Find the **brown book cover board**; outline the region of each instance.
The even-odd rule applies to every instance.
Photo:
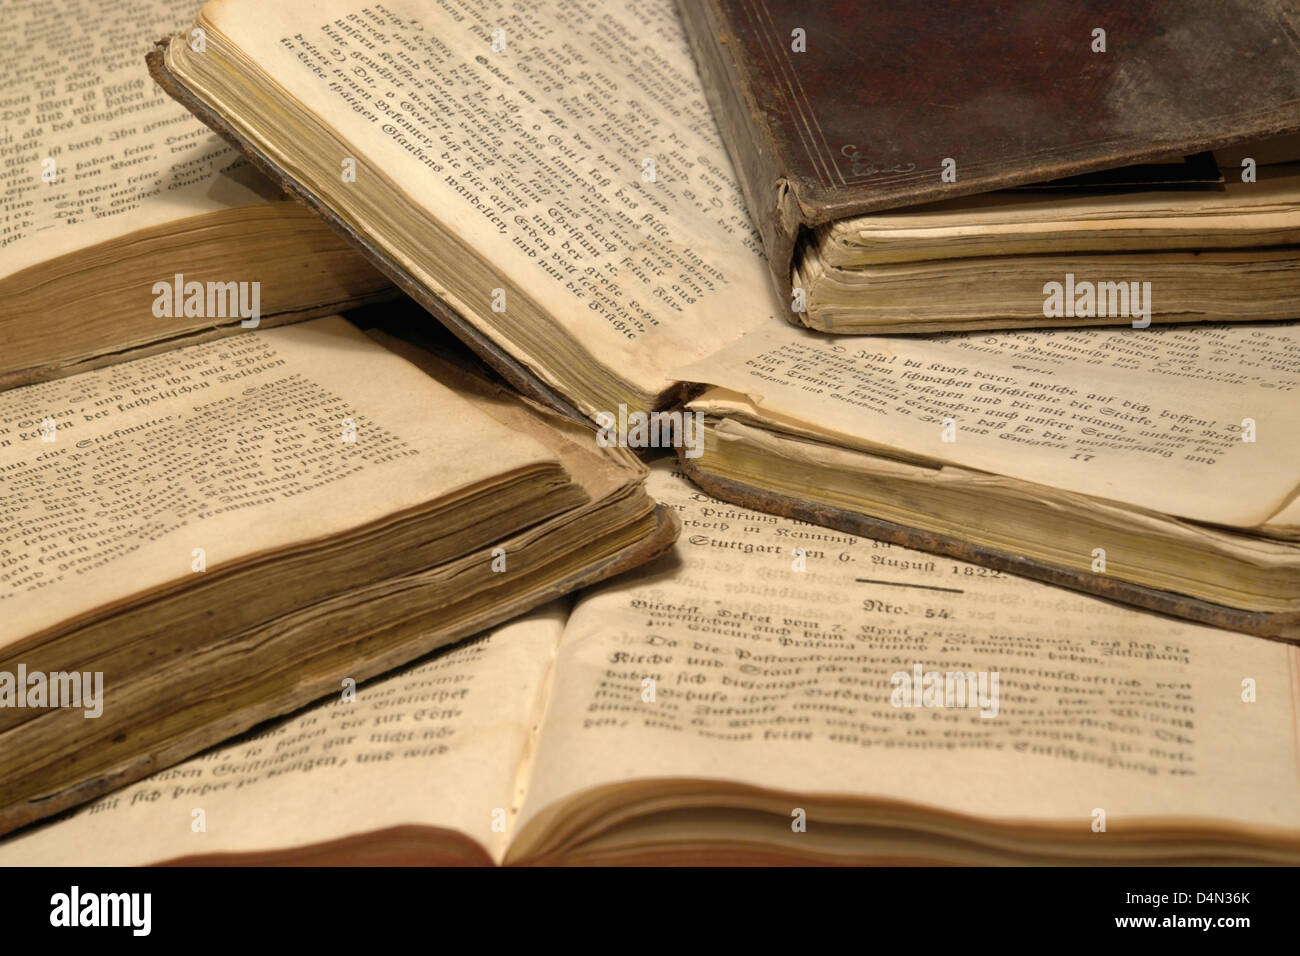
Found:
[[[990,0],[899,0],[887,3],[756,0],[676,0],[703,83],[766,253],[774,283],[784,302],[791,302],[792,262],[800,232],[836,219],[1144,163],[1169,154],[1191,154],[1300,130],[1300,9],[1290,0],[1145,0],[1120,5],[1103,0],[1056,0],[1011,4]],[[955,182],[942,181],[944,160],[955,161]],[[1100,53],[1096,31],[1104,31],[1105,51]]]

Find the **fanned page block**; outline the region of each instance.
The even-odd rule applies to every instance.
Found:
[[[644,468],[626,450],[595,447],[590,432],[426,355],[398,356],[339,317],[204,344],[0,394],[0,449],[4,483],[0,641],[0,832],[95,796],[295,707],[658,554],[674,540],[675,524],[643,492]]]
[[[52,378],[189,342],[323,314],[394,295],[389,281],[151,82],[141,56],[161,31],[183,28],[198,6],[191,0],[148,0],[126,4],[16,0],[6,3],[0,82],[4,126],[0,145],[0,389]],[[235,297],[205,300],[201,307],[160,308],[158,284],[238,288]]]
[[[737,503],[979,563],[1210,624],[1286,640],[1300,640],[1300,550],[1294,518],[1300,474],[1295,392],[1300,385],[1300,325],[1285,323],[1272,326],[1018,332],[983,337],[829,337],[788,325],[761,329],[678,375],[709,386],[685,407],[704,419],[704,454],[680,459],[688,473],[714,495]]]

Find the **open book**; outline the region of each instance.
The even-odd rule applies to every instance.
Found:
[[[764,261],[670,0],[603,2],[595,13],[579,0],[498,0],[452,5],[410,0],[288,0],[270,6],[253,0],[207,3],[198,16],[202,53],[188,29],[150,55],[150,69],[160,85],[243,150],[265,172],[312,208],[523,392],[584,417],[662,406],[675,395],[669,368],[704,356],[765,321],[776,321]]]
[[[980,337],[828,337],[790,326],[773,326],[750,334],[724,352],[678,371],[682,377],[711,386],[686,407],[703,418],[705,454],[682,462],[701,486],[728,500],[981,563],[1203,622],[1276,638],[1300,640],[1300,422],[1300,323],[1255,326],[1023,332]]]
[[[924,4],[677,0],[704,84],[768,256],[773,280],[793,319],[823,331],[854,333],[1294,318],[1300,314],[1300,143],[1279,154],[1273,144],[1300,129],[1300,17],[1287,1],[1156,0],[1113,10],[1062,0],[1008,6],[995,0]],[[1239,162],[1222,168],[1223,188],[1207,190],[1163,160],[1231,145]],[[1065,293],[1070,280],[1101,285],[1105,295]],[[1005,191],[1043,180],[1054,190]]]
[[[675,538],[676,523],[644,493],[645,468],[627,450],[597,448],[586,429],[390,338],[419,368],[336,317],[218,340],[0,394],[0,705],[0,833],[133,781],[255,725],[661,553]]]
[[[0,46],[0,368],[0,388],[29,383],[226,332],[336,311],[350,304],[393,294],[391,285],[356,253],[153,85],[141,60],[159,31],[183,28],[196,11],[197,0],[147,0],[128,4],[72,1],[56,3],[6,2]]]
[[[3,864],[121,864],[195,860],[266,863],[1059,862],[1300,862],[1300,765],[1297,761],[1300,652],[1294,647],[1164,619],[986,569],[727,505],[702,495],[660,462],[651,467],[650,492],[675,509],[686,531],[676,550],[659,561],[404,670],[341,694],[0,845]]]

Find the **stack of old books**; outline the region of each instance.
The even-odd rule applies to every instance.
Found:
[[[1300,265],[1300,21],[1284,1],[1156,3],[1097,17],[1077,4],[775,4],[766,0],[532,1],[217,0],[205,6],[155,0],[84,21],[68,13],[7,11],[0,215],[0,826],[0,862],[135,863],[196,859],[277,862],[1300,862]]]

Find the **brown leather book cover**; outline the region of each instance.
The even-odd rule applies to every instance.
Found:
[[[678,461],[685,474],[708,494],[739,506],[831,528],[842,532],[941,555],[1082,592],[1127,605],[1205,625],[1300,644],[1300,616],[1289,613],[1254,612],[1212,603],[1185,595],[1041,562],[1012,552],[978,545],[955,535],[937,534],[861,513],[792,497],[700,471],[678,448]]]
[[[761,236],[779,294],[790,303],[792,258],[800,230],[849,216],[1138,164],[1166,154],[1188,154],[1300,130],[1300,4],[1295,0],[1049,0],[895,0],[857,3],[840,0],[676,0],[706,91]],[[941,180],[945,159],[954,160],[955,182]]]

